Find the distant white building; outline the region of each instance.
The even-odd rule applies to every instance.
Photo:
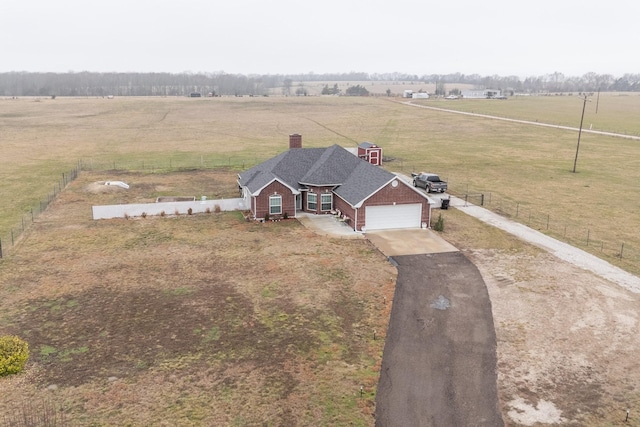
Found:
[[[428,93],[426,92],[418,91],[420,92],[415,92],[412,90],[404,90],[403,94],[403,98],[424,99],[428,99],[429,97]]]
[[[502,97],[501,90],[487,89],[474,89],[470,90],[462,90],[462,98],[473,99],[486,99]]]

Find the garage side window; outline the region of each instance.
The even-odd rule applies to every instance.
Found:
[[[332,204],[332,194],[330,193],[325,193],[321,195],[321,210],[324,211],[331,211],[333,207]]]
[[[282,196],[279,195],[269,196],[269,214],[274,215],[281,214],[282,212]]]
[[[308,193],[307,198],[307,209],[311,211],[316,211],[317,209],[317,194],[313,193]]]

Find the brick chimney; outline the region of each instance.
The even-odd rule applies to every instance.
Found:
[[[299,134],[290,134],[289,137],[289,148],[291,149],[298,148],[302,148],[302,136]]]

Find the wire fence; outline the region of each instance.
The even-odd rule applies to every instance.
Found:
[[[124,171],[154,173],[169,172],[183,170],[229,168],[243,170],[254,166],[266,160],[270,157],[211,156],[201,155],[169,158],[164,159],[132,160],[103,161],[91,159],[85,159],[80,162],[81,167],[83,171]]]
[[[500,197],[492,193],[469,193],[464,190],[460,191],[450,189],[449,193],[471,204],[483,207],[503,216],[576,247],[608,261],[622,268],[635,274],[640,274],[640,249],[626,242],[607,240],[590,228],[567,223],[560,218],[554,217],[550,214],[536,210],[534,207]]]
[[[4,236],[0,235],[0,259],[7,254],[9,250],[15,246],[19,238],[37,218],[41,214],[46,210],[49,205],[53,202],[66,186],[77,178],[80,170],[80,162],[76,167],[67,172],[62,173],[60,179],[52,185],[52,191],[48,194],[36,204],[30,208],[29,212],[22,214],[20,223],[11,228]]]

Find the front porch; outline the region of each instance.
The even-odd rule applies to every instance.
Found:
[[[298,212],[296,218],[301,224],[319,234],[326,235],[332,237],[357,239],[356,238],[364,238],[364,233],[354,231],[353,228],[343,221],[340,221],[338,217],[333,215],[319,215],[302,212]]]

